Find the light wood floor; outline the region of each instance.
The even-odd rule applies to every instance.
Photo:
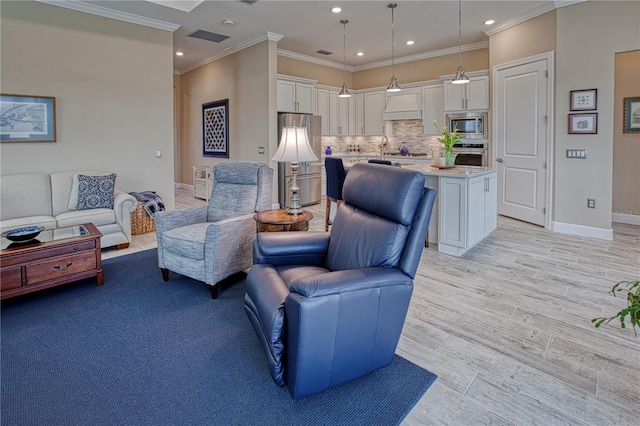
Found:
[[[410,310],[397,351],[403,357],[437,374],[439,378],[405,419],[405,425],[482,425],[486,424],[549,425],[640,425],[640,336],[635,336],[631,327],[623,330],[613,323],[596,330],[590,323],[591,318],[613,314],[626,305],[625,300],[606,294],[616,281],[640,279],[640,226],[613,224],[614,240],[610,242],[549,232],[539,227],[500,216],[498,229],[475,248],[460,258],[439,254],[435,245],[423,251]],[[135,237],[130,249],[105,251],[105,258],[156,246],[154,233]],[[324,203],[306,208],[314,214],[309,230],[324,230]],[[189,191],[176,190],[177,207],[206,204],[203,200],[195,200]]]

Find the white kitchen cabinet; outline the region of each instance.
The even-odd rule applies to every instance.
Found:
[[[349,136],[355,136],[364,135],[364,94],[354,94],[349,99]]]
[[[330,131],[330,109],[329,94],[329,90],[317,88],[316,93],[316,115],[322,116],[321,125],[321,132],[323,136],[327,136],[331,134]]]
[[[489,79],[488,75],[470,77],[469,83],[465,84],[452,84],[452,80],[448,80],[444,82],[444,107],[445,111],[487,110],[489,109]]]
[[[338,97],[339,91],[329,90],[329,135],[341,136],[345,136],[349,134],[349,98],[342,98]]]
[[[385,123],[383,119],[383,115],[385,107],[385,91],[377,91],[375,92],[368,92],[364,94],[364,119],[365,135],[384,135]]]
[[[304,113],[313,114],[313,99],[314,85],[309,83],[299,82],[282,79],[277,79],[277,107],[279,112]]]
[[[492,171],[478,176],[467,178],[463,176],[440,177],[439,184],[439,201],[438,250],[443,253],[460,256],[476,245],[497,228],[497,187],[496,172]]]
[[[432,135],[439,134],[438,130],[434,127],[433,122],[437,121],[439,127],[445,126],[444,101],[444,85],[442,84],[422,86],[422,111],[423,133],[427,135]]]

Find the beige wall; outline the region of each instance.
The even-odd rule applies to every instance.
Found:
[[[192,165],[207,165],[212,166],[227,159],[202,156],[202,105],[209,102],[225,99],[229,99],[229,160],[262,162],[277,170],[277,164],[269,162],[277,147],[276,74],[276,43],[272,41],[265,41],[184,74],[180,78],[179,106],[182,125],[180,137],[182,160],[180,182],[189,184],[193,184]],[[258,147],[265,147],[265,154],[258,154]]]
[[[615,54],[615,70],[613,140],[613,192],[612,211],[615,214],[640,216],[640,133],[631,134],[622,133],[624,97],[640,97],[640,50]]]
[[[556,47],[556,12],[555,10],[527,21],[519,25],[493,35],[490,38],[489,55],[490,67],[547,52],[554,51]]]
[[[556,91],[555,102],[555,182],[554,221],[598,228],[610,229],[613,193],[613,146],[614,130],[620,123],[614,123],[614,66],[616,53],[640,49],[640,27],[637,22],[640,15],[640,2],[612,2],[590,1],[558,9],[557,16]],[[569,92],[573,90],[597,88],[598,135],[567,135],[567,116],[569,112]],[[565,158],[565,151],[570,148],[582,148],[588,150],[588,159],[579,161]],[[596,198],[596,209],[586,209],[587,198]]]
[[[443,75],[452,75],[456,72],[459,62],[459,54],[454,54],[425,59],[417,61],[395,64],[395,75],[400,85],[408,83],[418,82],[438,79]],[[392,73],[392,66],[378,68],[360,71],[354,73],[354,89],[362,89],[374,87],[386,87],[389,83]],[[462,53],[462,63],[466,72],[481,70],[487,70],[489,67],[489,57],[488,49],[479,49]]]
[[[125,191],[156,190],[170,209],[174,207],[173,174],[172,62],[172,33],[29,1],[25,2],[1,2],[1,80],[3,93],[52,96],[56,99],[57,143],[3,143],[0,147],[1,174],[8,174],[99,169],[118,173],[116,186]],[[155,150],[162,150],[162,158],[155,158]]]
[[[316,64],[287,57],[283,56],[277,56],[277,64],[278,74],[293,76],[315,80],[320,84],[332,86],[341,87],[343,83],[343,73],[342,69]],[[345,80],[349,88],[352,89],[353,83],[353,72],[345,71]]]

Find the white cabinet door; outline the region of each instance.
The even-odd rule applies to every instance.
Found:
[[[445,126],[444,103],[444,86],[440,84],[439,85],[429,86],[425,86],[422,88],[423,108],[422,113],[423,129],[423,133],[428,135],[439,134],[438,130],[433,126],[433,122],[437,121],[439,127]]]
[[[305,83],[296,83],[296,92],[297,112],[302,113],[313,114],[313,93],[314,85]]]
[[[329,91],[325,89],[317,89],[316,94],[317,97],[316,102],[316,114],[322,117],[321,123],[322,131],[322,135],[330,135],[330,124],[329,101]]]
[[[296,91],[295,82],[284,80],[277,80],[277,108],[279,112],[296,112]]]
[[[350,135],[364,135],[365,130],[364,127],[365,120],[364,119],[364,94],[357,94],[351,97],[354,99],[354,106],[353,110],[354,120],[354,125],[352,129],[351,122],[349,127]],[[352,115],[351,110],[350,108],[350,115]]]
[[[489,110],[489,104],[488,85],[489,80],[489,76],[479,76],[470,78],[469,84],[452,84],[451,80],[445,81],[444,85],[445,97],[445,111],[483,110]]]
[[[338,135],[344,136],[349,135],[349,98],[342,98],[338,97],[338,131]]]
[[[439,184],[439,220],[438,229],[439,243],[444,244],[463,249],[466,247],[466,229],[467,223],[466,219],[467,207],[467,179],[442,177],[441,176]]]
[[[365,135],[384,135],[384,123],[383,116],[385,105],[385,91],[380,91],[378,92],[369,92],[364,94],[364,117]]]
[[[313,93],[314,85],[286,80],[278,79],[277,82],[277,108],[279,112],[307,113],[312,114],[313,112]]]
[[[329,135],[339,135],[339,118],[338,93],[340,92],[334,91],[329,91]]]
[[[467,224],[467,236],[466,247],[470,247],[481,241],[484,237],[485,213],[484,215],[485,205],[485,198],[487,181],[485,176],[480,176],[468,180],[468,201]]]
[[[486,180],[485,204],[484,209],[484,236],[488,235],[497,228],[497,173],[487,175]]]

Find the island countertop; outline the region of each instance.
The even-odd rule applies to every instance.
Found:
[[[401,165],[401,168],[418,171],[427,176],[455,177],[464,178],[472,178],[496,172],[494,168],[471,166],[463,166],[459,165],[449,169],[440,169],[433,167],[427,163],[407,163]],[[358,163],[358,161],[344,161],[344,167],[350,167]]]

